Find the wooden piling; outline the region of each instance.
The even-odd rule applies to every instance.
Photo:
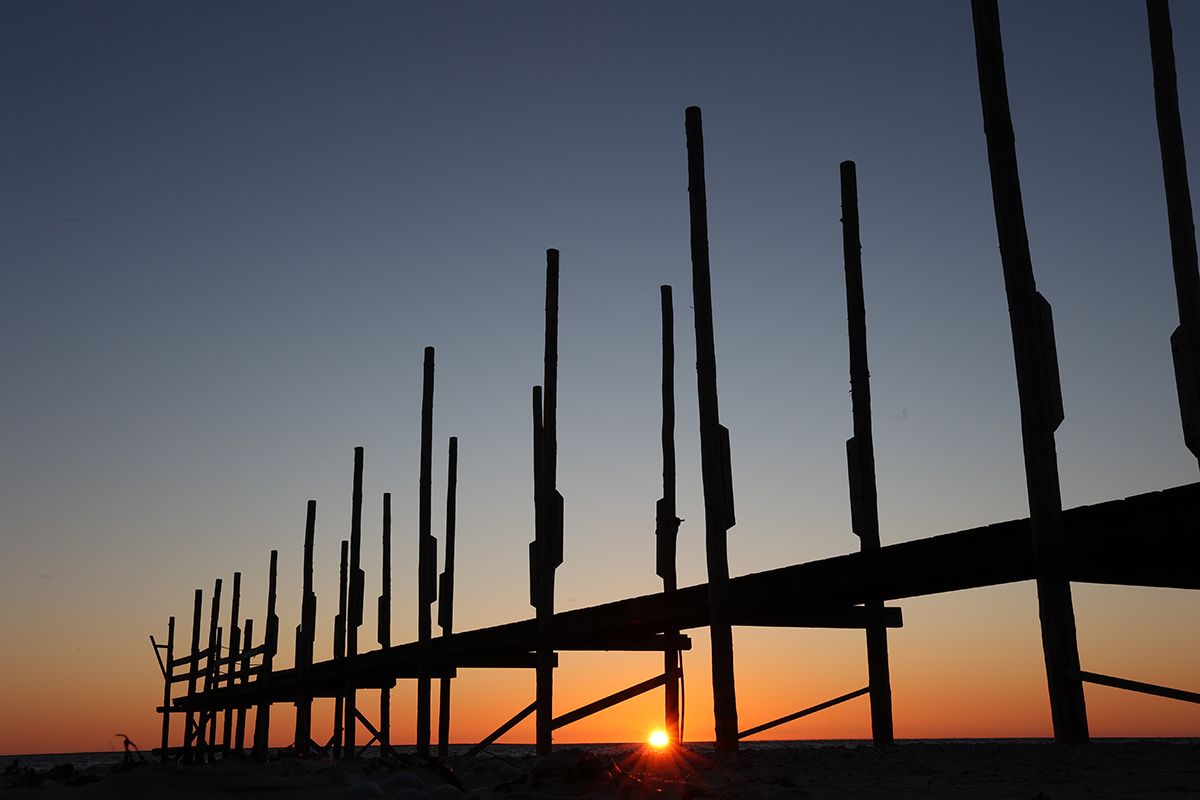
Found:
[[[674,387],[674,326],[672,288],[664,284],[660,289],[662,337],[662,421],[661,432],[663,495],[656,505],[656,574],[662,578],[665,593],[671,593],[677,590],[677,538],[681,521],[677,515],[676,500],[675,408]],[[679,743],[683,740],[679,712],[680,688],[680,650],[669,649],[664,651],[664,723],[666,731],[672,742]],[[679,630],[666,631],[668,636],[679,636]]]
[[[335,617],[334,628],[333,658],[337,661],[344,661],[346,649],[346,628],[348,593],[349,540],[342,540],[340,548],[339,600],[338,613]],[[345,698],[340,693],[335,699],[332,744],[332,755],[335,760],[341,758],[343,753],[343,710]]]
[[[215,581],[210,612],[210,621],[205,672],[204,692],[211,691],[216,685],[220,652],[218,628],[222,586],[222,580],[218,577]],[[209,709],[201,714],[198,730],[198,739],[203,741],[205,747],[201,759],[211,763],[214,759],[216,709]]]
[[[458,438],[453,436],[449,438],[448,452],[445,554],[444,569],[440,581],[439,592],[438,623],[444,637],[453,634],[454,568],[456,528],[456,506]],[[449,755],[451,688],[451,678],[443,675],[439,680],[439,707],[438,758],[445,762]]]
[[[266,625],[261,673],[256,682],[261,692],[256,711],[253,750],[254,757],[261,760],[266,760],[269,752],[269,727],[271,702],[267,691],[269,687],[274,658],[278,649],[278,629],[279,621],[276,614],[277,596],[277,573],[278,551],[273,549],[270,554]]]
[[[878,550],[880,546],[878,507],[871,414],[870,376],[868,366],[865,307],[862,272],[856,168],[853,161],[843,161],[840,166],[844,264],[847,296],[853,435],[847,442],[852,530],[860,538],[860,549],[864,551]],[[890,745],[894,743],[887,631],[882,619],[883,602],[873,601],[866,605],[879,616],[866,627],[866,638],[872,735],[874,745]]]
[[[302,578],[301,621],[296,630],[296,669],[301,675],[306,674],[313,663],[316,619],[316,596],[313,588],[316,500],[307,501],[303,555]],[[298,698],[296,705],[296,725],[294,747],[298,755],[304,756],[309,753],[311,745],[312,697],[308,694]]]
[[[253,619],[247,619],[244,626],[244,643],[242,663],[242,676],[240,682],[243,686],[250,683],[250,673],[252,662],[253,640]],[[238,704],[235,726],[235,750],[240,753],[244,752],[245,744],[246,714],[248,707],[244,704]]]
[[[422,396],[419,491],[418,610],[418,640],[423,651],[432,637],[432,605],[436,598],[436,541],[431,532],[431,489],[434,381],[434,347],[426,347],[424,353],[423,391]],[[428,672],[422,668],[417,678],[416,741],[418,754],[426,757],[430,755],[432,684]]]
[[[709,584],[711,654],[716,748],[723,751],[738,750],[738,731],[731,617],[729,609],[727,531],[734,523],[727,430],[720,424],[717,394],[715,346],[711,292],[703,140],[701,109],[693,106],[685,111],[685,126],[687,143],[692,267],[702,471],[706,534],[706,555]]]
[[[554,667],[553,628],[555,569],[562,563],[563,539],[563,500],[556,487],[557,441],[556,437],[559,285],[559,250],[548,248],[546,276],[544,375],[542,394],[540,437],[540,475],[536,481],[535,492],[540,491],[540,501],[535,499],[535,533],[538,578],[536,615],[538,627],[538,641],[536,675],[536,751],[538,755],[548,755],[552,750],[553,714],[553,671]]]
[[[1172,32],[1168,0],[1146,0],[1150,39],[1157,124],[1166,200],[1173,269],[1180,323],[1171,337],[1178,395],[1185,443],[1194,456],[1200,459],[1200,274],[1197,262],[1197,248],[1178,95]]]
[[[241,633],[239,625],[241,572],[235,572],[231,600],[231,608],[229,626],[230,634],[227,661],[229,667],[226,674],[225,685],[232,686],[236,677],[237,671],[236,667],[241,645]],[[223,725],[222,748],[225,752],[230,752],[232,744],[233,708],[228,706],[223,710]]]
[[[377,615],[378,623],[377,640],[382,649],[391,647],[391,520],[391,493],[384,493],[382,513],[382,569],[381,580],[382,590],[379,598]],[[380,690],[380,700],[379,741],[382,753],[386,755],[391,752],[390,731],[391,705],[391,688],[386,686]]]
[[[365,585],[365,575],[361,567],[361,537],[362,489],[364,458],[364,447],[355,447],[352,498],[352,512],[350,538],[350,554],[346,633],[346,650],[345,654],[347,670],[352,672],[354,660],[358,654],[358,629],[362,626]],[[343,715],[344,752],[347,758],[353,758],[356,751],[357,705],[357,687],[352,678],[347,684]]]
[[[1087,742],[1088,724],[1080,670],[1071,588],[1066,572],[1061,500],[1054,433],[1064,417],[1050,305],[1036,289],[1024,217],[1005,76],[999,16],[996,0],[972,0],[980,91],[1001,259],[1004,273],[1016,367],[1028,498],[1037,569],[1037,587],[1043,649],[1054,733],[1058,742]]]
[[[165,764],[169,759],[169,744],[170,722],[174,662],[175,616],[170,616],[168,626],[168,634],[165,652],[164,687],[163,691],[160,760]]]

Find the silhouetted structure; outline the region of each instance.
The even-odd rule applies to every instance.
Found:
[[[846,447],[852,526],[861,552],[730,578],[726,536],[735,523],[729,438],[718,411],[701,112],[693,106],[685,113],[707,583],[679,588],[675,565],[679,525],[676,492],[673,307],[670,287],[662,286],[662,497],[655,506],[655,567],[664,591],[566,612],[554,609],[555,570],[563,561],[563,500],[556,487],[559,252],[546,251],[544,383],[532,390],[534,538],[529,547],[531,619],[456,633],[453,623],[458,438],[449,438],[445,568],[438,586],[436,541],[431,531],[434,350],[425,348],[421,420],[417,570],[418,638],[395,646],[391,638],[391,494],[384,494],[382,592],[379,598],[379,650],[358,652],[357,629],[362,625],[365,573],[361,567],[362,447],[356,448],[350,539],[341,543],[339,595],[331,659],[317,661],[313,649],[317,609],[313,583],[314,501],[308,501],[304,546],[303,589],[293,668],[275,670],[277,551],[271,553],[265,636],[253,647],[253,620],[239,625],[240,572],[234,575],[227,655],[222,656],[221,581],[214,583],[207,648],[199,648],[203,592],[195,591],[190,650],[175,657],[175,617],[170,617],[166,644],[150,639],[164,679],[160,756],[192,763],[243,750],[246,710],[255,708],[254,755],[266,758],[272,703],[296,704],[295,752],[354,758],[358,723],[391,755],[390,690],[400,678],[417,680],[416,743],[420,754],[430,754],[432,678],[440,678],[439,758],[449,754],[451,679],[463,668],[533,669],[537,697],[471,750],[479,752],[534,713],[538,754],[551,752],[554,730],[658,687],[664,687],[664,719],[672,740],[681,740],[682,653],[692,645],[684,630],[708,626],[711,632],[715,739],[720,750],[736,750],[741,739],[863,696],[869,696],[873,741],[882,746],[894,741],[886,628],[901,626],[901,613],[888,600],[1035,580],[1055,738],[1063,743],[1088,740],[1084,682],[1199,703],[1200,693],[1080,670],[1070,582],[1200,589],[1200,540],[1194,534],[1200,483],[1064,511],[1061,505],[1054,434],[1064,417],[1049,302],[1036,290],[1024,219],[995,0],[972,0],[984,126],[1017,373],[1030,517],[888,546],[881,545],[874,460],[855,163],[840,164],[853,430]],[[865,630],[869,686],[738,732],[732,626],[853,628]],[[1200,283],[1184,156],[1169,19],[1165,0],[1147,0],[1155,91],[1180,322],[1172,340],[1185,444],[1200,457]],[[558,652],[612,650],[663,652],[663,673],[555,717],[552,684]],[[313,698],[334,698],[333,736],[324,748],[310,738]],[[378,729],[355,705],[359,689],[381,690]],[[186,718],[180,745],[170,746],[171,714]],[[431,606],[438,599],[439,637],[433,639]],[[222,743],[215,743],[217,714],[225,713]]]

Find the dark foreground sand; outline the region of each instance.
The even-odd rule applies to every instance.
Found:
[[[580,749],[562,748],[549,758],[484,756],[452,759],[446,767],[406,757],[392,764],[373,759],[350,765],[287,758],[263,764],[232,760],[210,766],[189,768],[148,764],[125,771],[100,768],[33,773],[16,769],[0,777],[0,797],[58,799],[243,797],[256,799],[395,798],[402,800],[450,800],[467,796],[486,798],[784,798],[803,800],[878,798],[1008,798],[1058,800],[1068,798],[1200,798],[1200,744],[1152,742],[1096,743],[1082,747],[1034,743],[910,744],[882,750],[865,747],[790,747],[722,755],[708,750],[661,753],[635,749],[604,755]]]

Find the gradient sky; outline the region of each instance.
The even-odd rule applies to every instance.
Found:
[[[457,629],[528,617],[526,547],[532,535],[529,387],[540,381],[544,248],[562,250],[559,485],[566,500],[565,562],[558,574],[558,606],[568,609],[656,590],[652,528],[659,483],[658,285],[676,286],[682,583],[704,580],[683,120],[685,105],[704,108],[719,386],[723,421],[731,430],[738,523],[729,536],[731,572],[739,574],[851,551],[843,443],[850,429],[837,163],[858,162],[882,537],[887,544],[1027,514],[1014,377],[967,3],[318,3],[280,2],[7,2],[0,9],[0,179],[0,360],[0,753],[106,750],[120,729],[145,746],[155,741],[161,682],[146,636],[177,614],[184,639],[193,589],[244,571],[243,609],[262,623],[268,550],[280,548],[282,661],[290,664],[306,498],[318,499],[318,654],[329,654],[340,540],[348,535],[352,446],[366,446],[364,545],[368,608],[363,637],[373,639],[381,492],[395,493],[394,640],[415,635],[416,504],[422,347],[437,347],[435,532],[442,526],[446,437],[460,436]],[[1196,481],[1196,465],[1182,444],[1168,342],[1176,320],[1143,3],[1002,2],[1010,93],[1035,273],[1054,309],[1067,419],[1058,434],[1064,503],[1078,505]],[[1049,722],[1032,584],[904,601],[906,627],[890,637],[898,737],[1047,736]],[[1200,689],[1199,593],[1075,586],[1084,668],[1183,688]],[[736,631],[740,720],[752,725],[865,684],[861,632]],[[1197,706],[1089,687],[1095,735],[1200,735]],[[533,697],[533,675],[469,672],[456,685],[454,741],[477,739]],[[555,703],[562,711],[656,673],[655,655],[564,654]],[[1200,148],[1200,6],[1173,4],[1184,130],[1195,164]],[[662,715],[658,692],[563,730],[559,741],[638,740]],[[868,736],[865,699],[773,731],[781,739]],[[707,638],[699,631],[687,667],[687,737],[711,739]],[[412,685],[400,684],[394,735],[412,736]],[[530,741],[528,722],[508,740]]]

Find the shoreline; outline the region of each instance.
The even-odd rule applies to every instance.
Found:
[[[452,756],[445,765],[404,754],[395,759],[366,758],[337,764],[317,759],[278,758],[264,763],[234,758],[194,767],[146,762],[127,769],[117,765],[67,769],[61,766],[46,771],[5,769],[0,779],[0,797],[101,800],[130,797],[186,798],[254,795],[265,800],[400,797],[410,800],[463,798],[544,798],[581,797],[602,800],[633,797],[828,800],[879,800],[883,798],[1147,798],[1200,798],[1200,739],[1103,740],[1087,745],[1054,745],[1048,740],[1007,740],[909,741],[883,749],[864,744],[754,743],[737,753],[719,753],[702,745],[657,751],[645,746],[563,746],[546,759],[519,753],[522,745],[506,745],[479,757]]]

